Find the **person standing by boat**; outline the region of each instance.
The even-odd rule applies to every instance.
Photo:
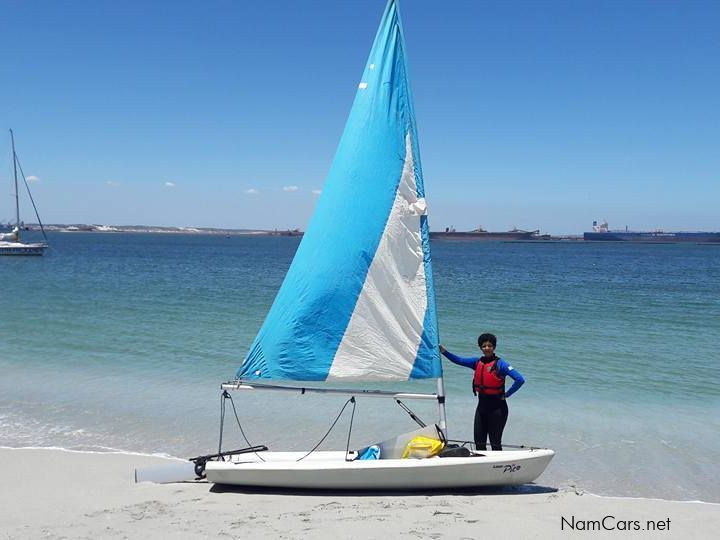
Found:
[[[488,333],[483,333],[478,338],[478,345],[483,353],[481,357],[462,358],[448,351],[441,344],[439,348],[441,353],[447,358],[454,363],[474,370],[473,385],[473,393],[478,396],[478,403],[475,414],[474,423],[474,434],[476,450],[486,450],[486,442],[489,437],[492,450],[502,450],[502,434],[508,418],[508,408],[506,399],[516,392],[525,382],[525,378],[505,360],[495,355],[497,340],[495,335]],[[514,381],[509,390],[505,391],[505,379],[508,375]]]

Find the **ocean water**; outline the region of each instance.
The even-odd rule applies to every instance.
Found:
[[[434,241],[432,248],[441,337],[445,347],[461,355],[477,354],[476,335],[489,330],[499,335],[498,352],[526,377],[528,383],[509,401],[510,417],[503,441],[510,444],[533,444],[555,448],[557,455],[538,483],[553,486],[573,485],[598,494],[720,502],[720,464],[720,246],[558,243],[485,243]],[[86,233],[50,235],[52,250],[43,258],[0,257],[0,446],[134,451],[187,457],[216,451],[218,443],[221,382],[231,379],[263,320],[298,245],[298,238]],[[233,396],[237,412],[249,441],[276,449],[303,449],[320,440],[348,398],[241,391]],[[357,447],[415,427],[410,418],[391,400],[358,399],[350,446]],[[445,362],[450,437],[471,439],[474,399],[470,391],[471,371]],[[345,448],[349,417],[348,409],[323,448]],[[230,411],[224,435],[224,448],[245,446]],[[425,421],[435,421],[435,406],[421,402],[406,402]],[[434,390],[432,381],[402,385],[403,389]]]

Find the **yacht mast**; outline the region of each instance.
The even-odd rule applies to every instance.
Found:
[[[19,194],[17,172],[17,161],[15,149],[14,136],[12,129],[10,129],[13,159],[14,175],[15,198],[16,200],[16,225],[19,232],[20,226]]]

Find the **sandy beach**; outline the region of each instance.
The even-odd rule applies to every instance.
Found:
[[[490,534],[501,534],[506,538],[544,538],[573,537],[709,538],[720,526],[720,504],[598,497],[571,487],[546,486],[542,484],[513,489],[438,494],[378,493],[283,493],[222,488],[204,482],[167,484],[134,483],[134,468],[170,462],[163,458],[137,455],[72,452],[50,449],[2,449],[0,453],[5,468],[0,497],[0,535],[3,539],[60,538],[367,538],[476,538]]]

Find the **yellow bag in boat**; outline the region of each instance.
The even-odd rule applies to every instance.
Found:
[[[401,458],[428,458],[436,455],[443,449],[444,445],[443,441],[422,436],[419,436],[414,438],[407,444]]]

